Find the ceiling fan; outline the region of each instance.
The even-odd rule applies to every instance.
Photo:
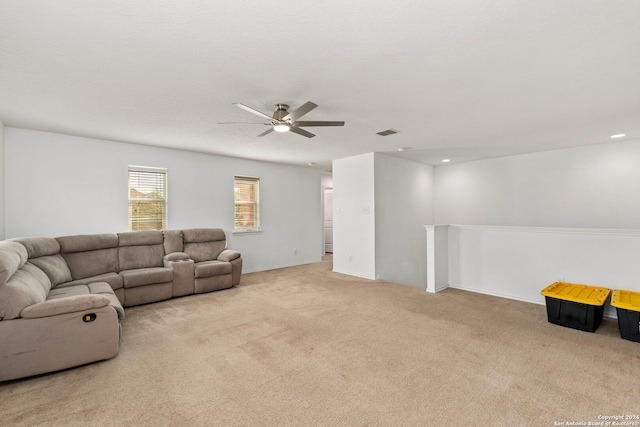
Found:
[[[307,102],[291,112],[288,111],[289,107],[287,104],[276,104],[274,114],[270,116],[245,105],[240,103],[232,104],[249,112],[269,121],[269,123],[235,123],[221,122],[218,124],[262,124],[271,127],[257,136],[262,137],[274,131],[279,132],[292,132],[310,138],[316,135],[301,128],[301,126],[307,127],[312,126],[344,126],[345,121],[298,121],[298,119],[317,107],[318,105],[312,102]]]

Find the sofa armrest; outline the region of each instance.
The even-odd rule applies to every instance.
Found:
[[[90,295],[80,295],[54,299],[31,305],[23,309],[21,313],[21,317],[26,318],[37,318],[48,317],[66,313],[77,312],[100,308],[109,305],[110,301],[107,296],[98,294],[92,294]]]
[[[233,250],[225,249],[227,250],[222,251],[218,257],[217,259],[220,261],[224,261],[229,262],[240,257],[242,255],[238,252]]]
[[[173,252],[168,254],[167,254],[163,257],[164,265],[167,266],[167,262],[175,261],[179,261],[190,260],[189,255],[183,252]]]

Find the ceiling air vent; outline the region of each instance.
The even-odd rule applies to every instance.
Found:
[[[391,128],[377,132],[376,133],[377,135],[384,136],[392,135],[397,133],[400,131]]]

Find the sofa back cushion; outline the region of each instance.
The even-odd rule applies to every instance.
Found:
[[[0,320],[5,319],[14,319],[19,317],[22,310],[31,305],[45,301],[49,293],[51,286],[49,279],[45,273],[37,267],[32,264],[27,262],[10,277],[8,281],[0,286]]]
[[[201,228],[199,229],[191,229],[183,230],[184,252],[188,254],[190,258],[197,262],[215,260],[222,251],[226,249],[226,237],[223,229],[209,228]]]
[[[118,272],[118,238],[117,234],[98,234],[96,235],[81,235],[60,237],[56,238],[60,245],[60,252],[67,264],[74,280],[90,277],[110,272]]]
[[[182,230],[163,230],[165,255],[176,252],[183,252],[184,246],[183,238],[183,234]]]
[[[71,281],[72,279],[71,273],[65,261],[60,254],[60,244],[55,238],[23,238],[15,240],[26,248],[30,262],[42,270],[49,278],[52,288],[59,284]]]
[[[44,256],[56,255],[60,253],[60,246],[57,240],[53,238],[41,237],[31,237],[29,238],[20,238],[15,240],[23,245],[26,249],[28,254],[28,258],[36,258]]]
[[[31,259],[28,261],[41,269],[49,278],[52,287],[55,287],[60,284],[68,282],[72,280],[72,276],[66,262],[62,256],[58,254],[59,255],[44,256]]]
[[[28,258],[28,254],[26,248],[20,243],[12,241],[2,241],[0,244],[0,286],[6,283],[16,271],[26,263]]]
[[[161,231],[153,230],[118,233],[119,243],[118,257],[120,270],[127,270],[143,268],[158,267],[163,266],[164,247],[163,244],[163,235]]]

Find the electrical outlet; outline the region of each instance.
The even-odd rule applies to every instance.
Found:
[[[352,259],[352,255],[349,255],[349,261],[350,261],[354,260]]]
[[[293,255],[297,255],[297,248],[294,248],[293,251]]]

